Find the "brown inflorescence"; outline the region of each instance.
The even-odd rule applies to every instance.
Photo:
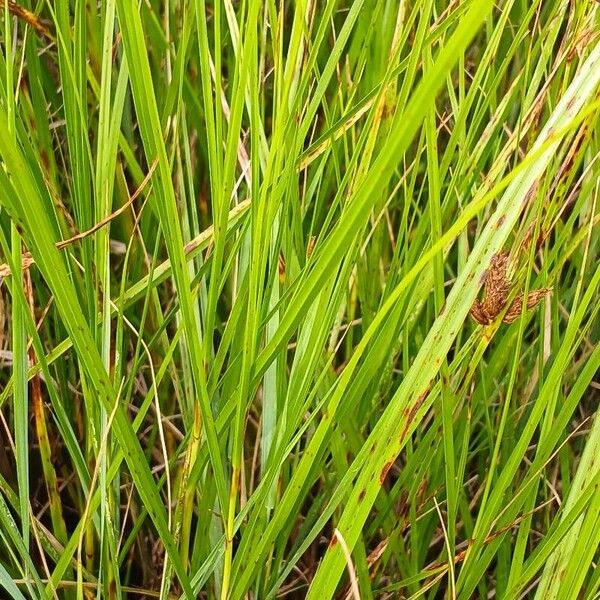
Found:
[[[502,251],[492,257],[491,264],[484,277],[484,292],[482,301],[476,299],[470,311],[472,318],[482,325],[487,325],[493,322],[506,307],[511,287],[511,283],[507,275],[508,259],[508,252]],[[516,320],[521,314],[523,302],[523,294],[518,294],[504,313],[503,322],[509,324]],[[552,288],[542,288],[528,292],[526,302],[527,310],[531,310],[550,292]]]

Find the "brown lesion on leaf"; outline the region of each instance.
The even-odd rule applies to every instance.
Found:
[[[285,258],[282,253],[280,253],[278,259],[278,271],[279,279],[280,283],[284,283],[286,275],[286,263]]]
[[[400,443],[403,444],[417,413],[427,398],[431,390],[431,381],[426,389],[421,393],[412,406],[405,408],[403,412],[404,420],[404,425],[400,437]]]
[[[393,461],[388,461],[384,466],[380,474],[380,484],[383,485],[389,471],[393,465]]]
[[[491,264],[484,276],[484,291],[482,300],[476,299],[470,311],[472,318],[481,325],[490,325],[506,308],[502,321],[507,324],[514,322],[521,314],[524,298],[524,294],[518,294],[506,309],[507,304],[512,285],[507,273],[509,257],[507,251],[502,251],[492,257]],[[551,288],[541,288],[529,292],[526,299],[527,310],[534,309],[551,290]]]

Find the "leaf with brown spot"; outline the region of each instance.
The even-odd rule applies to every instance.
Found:
[[[393,464],[393,461],[388,461],[384,466],[380,474],[380,484],[383,485],[387,476],[387,475]]]

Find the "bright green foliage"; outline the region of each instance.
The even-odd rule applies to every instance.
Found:
[[[596,598],[600,592],[600,417],[596,414],[600,385],[600,127],[600,4],[592,0],[418,0],[179,1],[78,0],[0,3],[0,598],[56,598],[375,599],[398,598]],[[470,318],[470,309],[482,293],[503,298],[489,317]],[[492,265],[500,252],[509,252],[507,288],[499,292]],[[531,293],[518,318],[503,319],[510,305]]]

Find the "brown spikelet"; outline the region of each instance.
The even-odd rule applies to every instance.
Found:
[[[33,258],[29,252],[25,252],[22,256],[22,268],[25,270],[29,268],[34,262]],[[0,279],[2,278],[9,277],[11,274],[10,265],[2,263],[4,264],[0,264]]]
[[[476,299],[471,309],[470,313],[474,320],[483,325],[486,325],[494,321],[505,305],[509,294],[510,286],[507,276],[508,257],[508,253],[502,251],[492,257],[490,265],[484,276],[484,290],[482,302]]]
[[[471,317],[481,325],[490,325],[506,307],[511,287],[511,283],[507,275],[508,259],[508,252],[502,251],[492,257],[490,266],[485,275],[484,284],[484,291],[482,300],[475,300],[470,310]],[[523,294],[519,294],[510,305],[503,318],[504,323],[509,324],[513,322],[520,316],[523,302]],[[527,296],[527,310],[534,309],[549,292],[552,288],[542,288],[537,290],[531,290]]]
[[[39,35],[48,39],[52,39],[52,35],[45,21],[41,20],[39,17],[16,2],[8,0],[7,4],[9,12],[26,23],[36,31]],[[1,7],[4,8],[4,2],[2,2]]]
[[[523,294],[519,294],[513,301],[506,313],[503,319],[504,323],[509,324],[515,321],[521,315],[523,300]],[[540,288],[542,289],[532,290],[527,296],[527,310],[530,310],[536,307],[551,290],[553,288]]]
[[[487,314],[497,316],[505,305],[510,289],[510,284],[507,277],[508,257],[508,253],[503,251],[492,257],[490,267],[486,275],[486,279],[484,287],[484,297],[482,303],[483,309]]]

